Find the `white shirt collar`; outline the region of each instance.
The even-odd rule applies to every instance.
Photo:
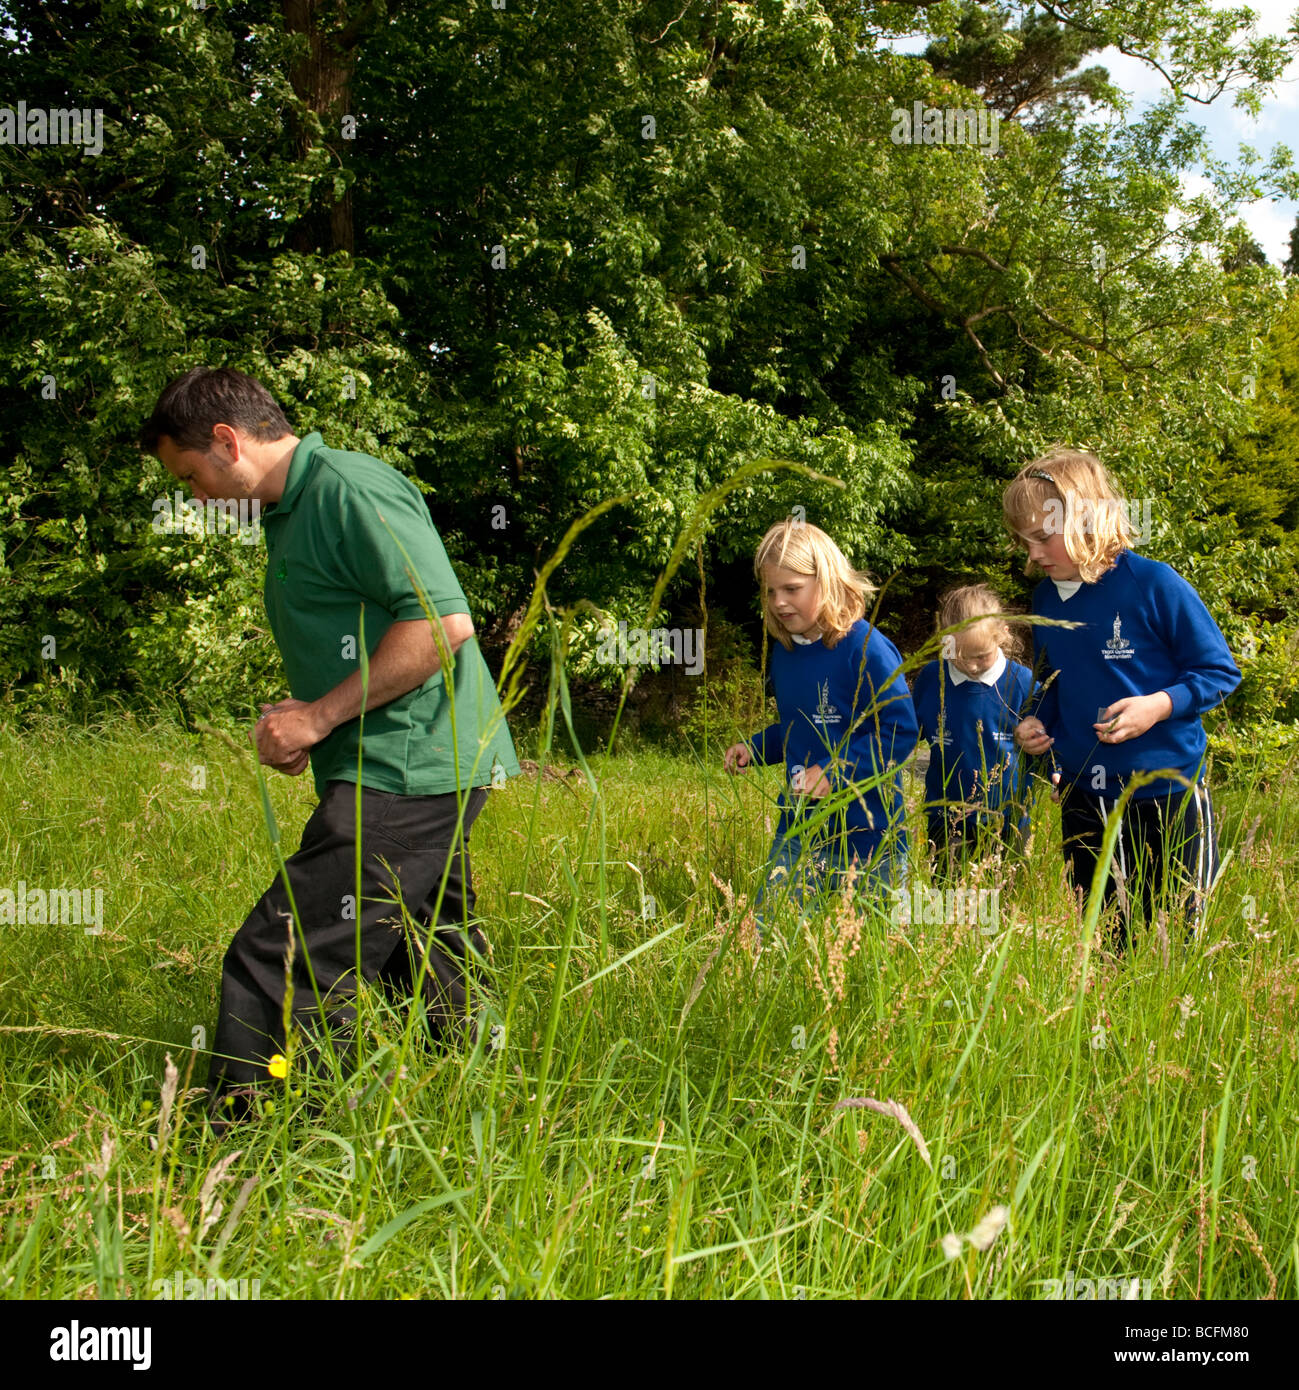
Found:
[[[809,639],[797,633],[790,633],[792,640],[801,645],[813,645],[821,640],[820,634],[816,639]]]
[[[1052,580],[1062,601],[1067,601],[1082,588],[1082,581],[1062,581]]]
[[[991,687],[999,680],[1006,670],[1007,662],[1004,652],[999,651],[997,658],[992,667],[980,676],[972,678],[959,671],[952,661],[948,660],[948,670],[953,684],[958,685],[972,679]]]

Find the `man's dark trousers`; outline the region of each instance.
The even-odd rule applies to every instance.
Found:
[[[487,800],[483,787],[465,791],[462,831],[458,832],[457,794],[410,796],[361,787],[361,902],[356,897],[355,783],[330,781],[304,829],[300,848],[286,863],[303,934],[294,933],[292,1024],[320,1032],[322,999],[330,1032],[349,1047],[353,1024],[359,920],[361,978],[409,998],[425,946],[429,957],[422,990],[433,1035],[450,1032],[469,1011],[470,973],[486,953],[486,942],[473,921],[474,900],[468,851],[469,829]],[[282,877],[278,875],[234,937],[225,955],[220,1010],[209,1077],[209,1108],[214,1117],[234,1117],[224,1101],[233,1090],[268,1080],[268,1060],[284,1050],[285,963],[292,919]],[[398,890],[419,932],[418,941],[402,929]],[[234,1116],[247,1111],[246,1093],[238,1098]],[[312,1046],[308,1055],[316,1059],[324,1048]]]

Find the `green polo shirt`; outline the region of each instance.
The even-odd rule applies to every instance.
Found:
[[[384,462],[365,454],[327,449],[319,433],[310,433],[295,448],[282,498],[261,512],[269,560],[263,598],[294,698],[313,702],[359,669],[362,605],[365,647],[370,657],[393,621],[428,620],[402,554],[404,548],[432,611],[443,617],[470,612],[421,492],[408,479]],[[317,793],[331,780],[358,781],[358,744],[362,742],[360,784],[405,795],[443,794],[492,782],[494,765],[513,777],[520,770],[491,674],[473,636],[455,652],[453,676],[454,718],[442,668],[416,689],[365,714],[363,742],[360,717],[339,726],[310,752]]]

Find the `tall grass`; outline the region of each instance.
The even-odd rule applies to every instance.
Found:
[[[747,1295],[1037,1296],[1048,1278],[1150,1278],[1156,1297],[1296,1293],[1296,925],[1287,893],[1297,839],[1290,800],[1256,787],[1220,789],[1221,838],[1235,850],[1191,948],[1140,936],[1125,964],[1097,954],[1084,992],[1079,919],[1063,886],[1051,805],[1038,805],[1030,872],[1003,891],[998,935],[951,923],[898,928],[881,909],[854,938],[847,913],[805,931],[778,917],[776,947],[751,956],[744,908],[767,845],[774,772],[727,780],[700,761],[635,750],[587,759],[591,777],[519,779],[492,794],[472,838],[480,908],[492,946],[492,1019],[472,1049],[428,1050],[375,994],[361,994],[361,1064],[349,1074],[290,1073],[273,1113],[221,1144],[192,1122],[205,1063],[192,1045],[214,1023],[221,958],[230,935],[277,868],[244,776],[221,743],[126,720],[96,730],[52,727],[44,740],[0,734],[0,883],[97,884],[106,890],[103,936],[64,926],[6,927],[0,935],[4,999],[3,1226],[0,1277],[9,1296],[149,1295],[154,1278],[260,1278],[263,1297]],[[941,1237],[969,1231],[996,1204],[1010,1207],[1009,1224],[989,1250],[945,1259]],[[928,1144],[932,1168],[893,1118],[835,1104],[864,1096],[901,1100]],[[311,808],[307,788],[280,778],[269,790],[290,844]],[[178,1094],[156,1150],[165,1052],[179,1065]],[[837,995],[830,957],[853,946]],[[605,825],[602,853],[590,849],[593,815]],[[206,790],[191,789],[191,766],[207,767]]]

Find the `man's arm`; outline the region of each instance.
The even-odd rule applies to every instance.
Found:
[[[307,752],[341,725],[359,716],[362,706],[362,680],[359,668],[318,700],[307,702],[291,699],[264,708],[263,716],[255,728],[259,760],[295,776],[307,767]],[[366,710],[380,707],[419,687],[440,669],[441,663],[431,626],[426,619],[393,622],[370,656]],[[468,614],[451,614],[441,620],[447,645],[453,653],[475,632]]]

